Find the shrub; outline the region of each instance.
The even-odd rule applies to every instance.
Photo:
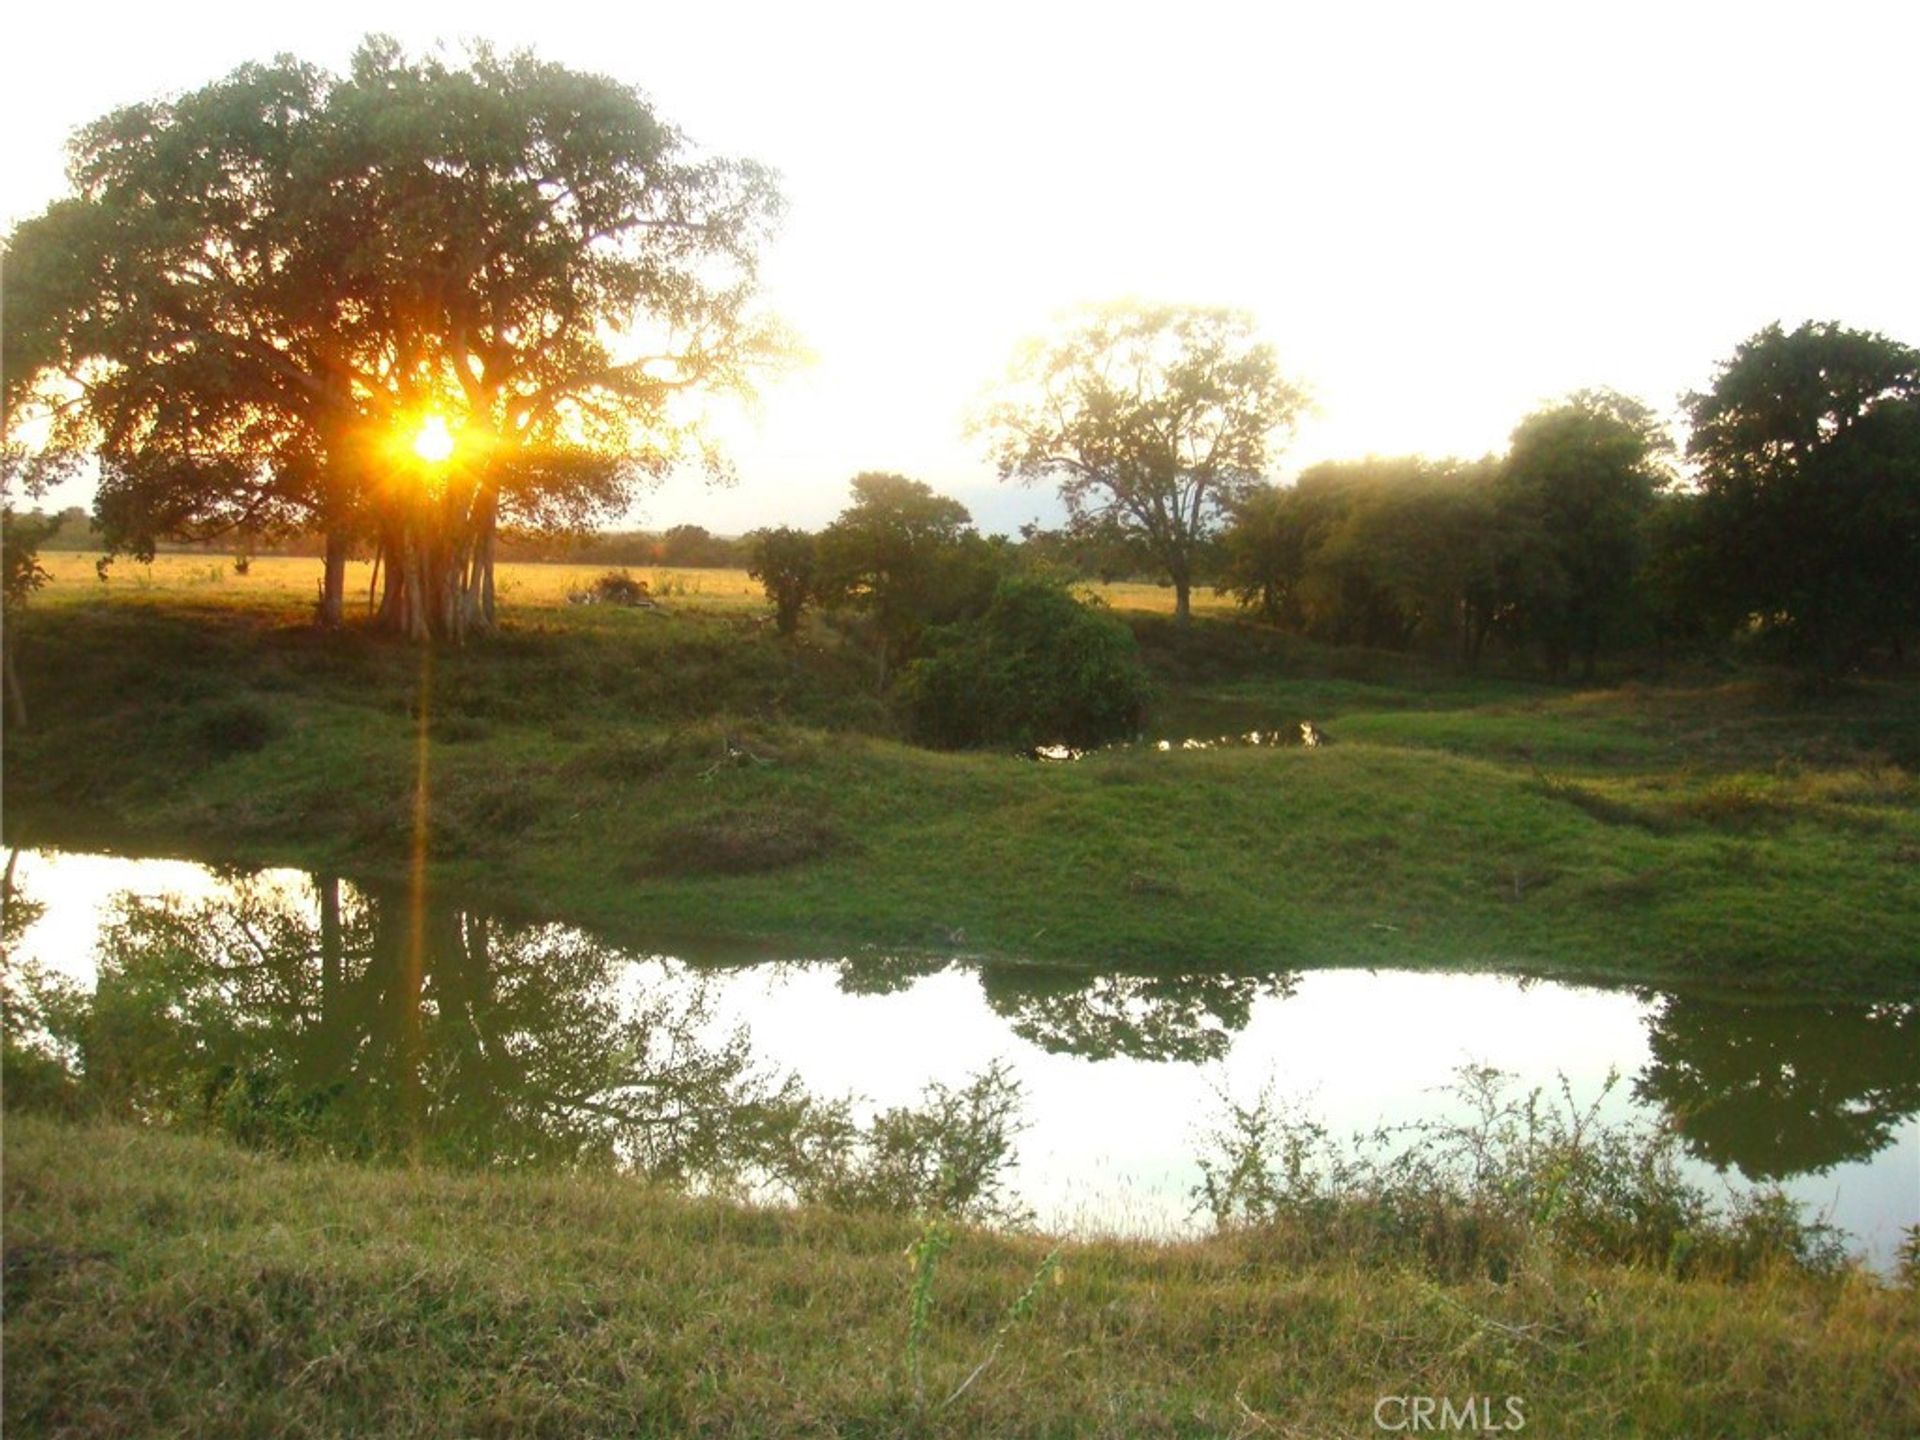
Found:
[[[1406,1259],[1445,1276],[1485,1274],[1499,1281],[1534,1261],[1556,1253],[1688,1273],[1743,1279],[1779,1263],[1814,1272],[1834,1272],[1844,1261],[1836,1232],[1777,1190],[1758,1188],[1717,1209],[1710,1194],[1680,1172],[1678,1132],[1636,1121],[1610,1122],[1599,1112],[1617,1076],[1585,1107],[1576,1102],[1564,1077],[1557,1098],[1538,1090],[1515,1095],[1500,1071],[1468,1065],[1459,1071],[1453,1093],[1465,1117],[1377,1131],[1343,1147],[1324,1126],[1265,1092],[1249,1107],[1229,1100],[1206,1141],[1195,1198],[1222,1232],[1238,1232],[1303,1258],[1362,1255]]]
[[[1056,742],[1084,748],[1131,736],[1139,729],[1150,690],[1132,633],[1123,623],[1079,600],[1055,582],[1027,577],[1002,580],[982,617],[947,629],[939,638],[933,655],[910,666],[901,688],[912,732],[922,742],[948,748],[1005,744],[1024,746]]]
[[[220,757],[261,750],[285,728],[276,713],[254,700],[244,697],[218,703],[202,711],[195,720],[194,732],[202,748],[213,756]]]
[[[652,604],[647,581],[632,578],[625,570],[605,572],[592,583],[591,594],[602,603],[631,606]]]

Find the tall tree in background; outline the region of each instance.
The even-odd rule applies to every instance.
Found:
[[[8,405],[50,416],[54,447],[98,453],[103,475],[99,512],[111,544],[147,552],[162,534],[231,526],[319,526],[330,537],[322,618],[338,621],[348,545],[373,540],[387,564],[382,616],[407,635],[459,637],[492,621],[493,538],[504,518],[538,526],[574,526],[624,506],[638,484],[691,454],[713,460],[675,397],[685,392],[743,390],[781,343],[753,311],[757,258],[779,204],[770,174],[749,162],[697,158],[632,88],[534,60],[475,49],[464,67],[405,57],[390,39],[364,43],[344,79],[289,60],[249,67],[179,100],[128,107],[83,130],[75,142],[74,192],[12,237],[5,320]]]
[[[1272,347],[1255,339],[1249,316],[1226,309],[1115,304],[1082,311],[1053,337],[1030,341],[1017,353],[1001,400],[987,409],[978,422],[1003,478],[1056,481],[1075,530],[1138,537],[1175,587],[1177,619],[1185,623],[1201,550],[1227,514],[1263,484],[1274,436],[1290,426],[1305,403],[1305,392],[1281,376]]]
[[[1920,351],[1873,332],[1850,330],[1833,323],[1805,323],[1790,333],[1774,324],[1744,342],[1721,368],[1710,390],[1686,398],[1693,429],[1687,452],[1698,468],[1701,498],[1685,540],[1701,552],[1699,601],[1730,627],[1743,627],[1780,642],[1789,656],[1833,674],[1857,664],[1877,645],[1900,650],[1920,629]]]
[[[1515,430],[1504,466],[1500,500],[1513,544],[1507,559],[1509,597],[1522,632],[1542,646],[1550,672],[1559,677],[1578,656],[1584,677],[1591,678],[1600,646],[1623,632],[1635,600],[1635,583],[1643,561],[1647,520],[1658,494],[1672,481],[1666,458],[1674,447],[1651,410],[1639,402],[1610,391],[1583,391],[1525,418]]]

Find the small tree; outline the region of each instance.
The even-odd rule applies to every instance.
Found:
[[[1306,570],[1309,536],[1293,490],[1265,485],[1237,505],[1231,522],[1221,536],[1222,567],[1215,588],[1216,594],[1232,594],[1243,609],[1251,610],[1265,622],[1298,626],[1301,618],[1298,590]]]
[[[788,526],[754,532],[749,541],[749,577],[761,583],[769,600],[774,604],[777,630],[786,637],[795,633],[806,604],[813,598],[818,566],[817,548],[813,535]]]
[[[0,664],[4,669],[4,682],[15,725],[23,727],[28,723],[24,693],[18,678],[15,660],[18,618],[31,595],[51,578],[39,561],[39,547],[59,530],[63,517],[16,513],[11,501],[16,488],[30,497],[39,497],[73,473],[72,463],[66,458],[33,455],[5,437],[4,411],[0,411],[0,573]]]
[[[4,655],[5,683],[14,723],[24,728],[27,722],[25,700],[15,665],[16,627],[20,611],[32,593],[50,578],[38,558],[39,545],[58,528],[58,518],[32,514],[19,514],[10,506],[0,507],[0,556],[4,557],[4,617],[0,617],[5,632],[0,637],[0,649]]]
[[[973,530],[970,514],[958,501],[937,494],[925,484],[896,474],[867,471],[851,481],[854,501],[818,538],[818,595],[824,605],[863,613],[873,626],[879,685],[884,688],[892,668],[911,653],[926,627],[954,622],[985,609],[1000,567],[997,552]]]
[[[1002,478],[1057,481],[1073,527],[1085,532],[1138,537],[1176,589],[1176,617],[1185,623],[1200,553],[1223,517],[1262,485],[1274,435],[1291,425],[1307,399],[1302,389],[1281,377],[1272,347],[1256,340],[1249,316],[1227,309],[1116,304],[1083,311],[1053,338],[1030,341],[1016,355],[1004,397],[979,420]]]

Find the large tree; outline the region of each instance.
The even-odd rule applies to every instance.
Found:
[[[624,506],[635,485],[702,447],[673,397],[687,390],[742,389],[779,341],[753,313],[756,259],[779,203],[770,174],[749,162],[698,158],[633,88],[519,55],[474,50],[463,65],[406,57],[391,40],[369,39],[342,78],[289,60],[245,68],[189,96],[122,109],[82,131],[74,143],[73,192],[12,237],[6,321],[8,404],[49,415],[53,446],[97,453],[103,469],[99,511],[111,543],[142,551],[162,534],[234,525],[319,527],[330,537],[322,613],[337,621],[348,545],[373,542],[387,563],[382,615],[407,634],[460,636],[492,621],[492,544],[501,521],[573,526]],[[413,447],[423,427],[440,445]]]
[[[1701,495],[1684,539],[1697,556],[1698,602],[1728,624],[1781,642],[1789,656],[1832,673],[1859,663],[1875,646],[1903,647],[1920,629],[1920,351],[1873,332],[1850,330],[1833,323],[1807,323],[1788,333],[1775,323],[1746,341],[1721,368],[1709,390],[1686,398],[1692,426],[1687,454],[1697,467]]]
[[[1290,426],[1305,402],[1304,392],[1281,375],[1272,347],[1256,339],[1249,316],[1229,309],[1113,304],[1080,311],[1055,336],[1029,341],[1017,354],[1002,398],[979,419],[1002,478],[1057,481],[1073,527],[1084,533],[1132,536],[1142,542],[1175,587],[1177,617],[1185,622],[1201,550],[1224,516],[1263,484],[1274,436]]]

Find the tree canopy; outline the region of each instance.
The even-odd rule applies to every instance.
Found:
[[[1542,645],[1551,673],[1560,674],[1576,654],[1589,678],[1603,642],[1622,633],[1634,603],[1634,584],[1643,564],[1647,521],[1658,495],[1673,479],[1665,461],[1673,445],[1651,410],[1636,400],[1610,391],[1583,391],[1527,417],[1515,430],[1503,469],[1502,503],[1512,520],[1505,590],[1527,637]]]
[[[1028,341],[1015,357],[1003,395],[979,419],[1002,478],[1056,481],[1076,530],[1138,536],[1175,587],[1177,616],[1186,620],[1201,549],[1227,513],[1263,483],[1274,435],[1290,426],[1305,403],[1305,392],[1282,376],[1273,349],[1255,338],[1250,317],[1230,309],[1125,304],[1094,307],[1077,314],[1054,336]]]
[[[492,540],[503,517],[536,526],[572,525],[625,506],[635,486],[689,455],[711,458],[675,397],[690,390],[741,390],[780,349],[777,332],[754,312],[758,252],[780,207],[772,175],[749,161],[699,158],[629,85],[480,46],[462,63],[406,57],[391,39],[365,41],[343,77],[288,58],[246,67],[182,98],[126,107],[83,129],[74,140],[70,195],[19,227],[11,240],[5,323],[8,407],[48,417],[52,448],[96,453],[103,469],[99,513],[111,544],[147,553],[160,535],[230,526],[318,526],[330,535],[326,617],[339,618],[341,573],[349,544],[375,544],[387,564],[383,614],[407,633],[457,635],[492,620]],[[413,447],[421,427],[438,427],[442,448]]]
[[[1856,664],[1875,646],[1900,647],[1920,629],[1920,351],[1873,332],[1850,330],[1833,323],[1807,323],[1790,332],[1772,324],[1739,346],[1707,391],[1686,397],[1692,428],[1687,454],[1697,467],[1701,500],[1680,543],[1690,548],[1696,600],[1722,621],[1779,642],[1791,657],[1833,672]]]
[[[926,627],[950,623],[985,609],[1000,571],[995,550],[974,531],[971,515],[961,503],[907,477],[887,472],[864,472],[851,480],[852,502],[817,538],[816,592],[826,606],[862,613],[873,628],[879,683],[884,687],[891,667],[908,655]]]

